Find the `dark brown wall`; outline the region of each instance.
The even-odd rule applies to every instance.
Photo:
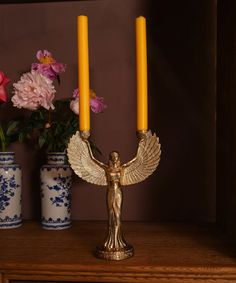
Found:
[[[236,34],[235,30],[236,20],[235,16],[236,12],[236,1],[226,1],[220,0],[218,3],[218,36],[217,40],[218,46],[218,88],[217,111],[218,111],[217,146],[218,155],[217,162],[217,195],[219,200],[217,203],[217,218],[222,227],[235,238],[236,232],[235,220],[236,214],[236,181],[235,177],[236,159],[236,150],[235,146],[236,142],[236,129],[235,125],[236,117],[236,82],[235,78],[236,70]]]
[[[103,96],[109,108],[101,115],[92,115],[92,137],[103,153],[102,161],[106,161],[109,151],[116,149],[120,151],[124,163],[134,156],[137,146],[135,132],[136,128],[135,40],[134,19],[141,14],[147,17],[149,79],[150,126],[160,137],[162,145],[162,158],[160,166],[153,176],[143,183],[124,189],[123,220],[181,220],[214,221],[215,217],[215,114],[215,72],[215,30],[216,8],[214,0],[188,1],[102,0],[52,3],[0,5],[0,69],[4,70],[13,81],[17,80],[22,72],[28,69],[38,49],[49,49],[58,60],[67,64],[67,72],[61,76],[62,83],[58,90],[58,98],[69,97],[77,84],[76,17],[81,13],[89,16],[90,69],[91,86],[99,96]],[[39,195],[38,172],[40,164],[43,160],[31,149],[21,145],[13,145],[17,152],[17,161],[22,164],[24,173],[23,212],[24,218],[39,217]],[[73,188],[73,219],[106,219],[105,190],[75,178]]]

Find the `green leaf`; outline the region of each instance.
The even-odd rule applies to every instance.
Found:
[[[22,131],[20,134],[19,132],[18,141],[21,143],[23,143],[25,138],[25,135]]]
[[[42,148],[46,141],[45,137],[42,135],[41,135],[38,140],[39,149],[40,148]]]
[[[8,123],[7,132],[6,130],[6,135],[8,135],[8,136],[14,133],[16,130],[20,122],[21,121],[11,121]]]

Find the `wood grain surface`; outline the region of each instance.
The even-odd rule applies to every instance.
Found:
[[[65,282],[167,282],[175,283],[186,282],[236,282],[236,254],[235,245],[219,233],[214,225],[172,224],[141,223],[129,222],[124,223],[124,230],[126,238],[135,248],[135,256],[127,260],[117,262],[98,259],[93,256],[93,250],[104,238],[107,224],[103,222],[73,222],[72,228],[59,231],[50,231],[42,229],[39,223],[28,221],[19,229],[0,230],[0,272],[2,276],[1,281],[5,283],[10,282],[44,282],[48,281]]]

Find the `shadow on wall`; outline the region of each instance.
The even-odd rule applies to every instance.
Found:
[[[167,220],[182,220],[215,221],[215,167],[216,95],[215,91],[216,77],[215,61],[216,51],[216,39],[215,35],[216,21],[216,7],[213,1],[208,1],[149,1],[148,28],[149,92],[149,102],[150,128],[158,133],[162,146],[162,159],[158,171],[149,181],[149,185],[152,189],[150,195],[151,202],[150,217],[156,220],[162,219]]]

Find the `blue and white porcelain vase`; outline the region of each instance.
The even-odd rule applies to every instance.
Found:
[[[57,230],[69,228],[71,225],[71,181],[72,171],[70,167],[66,162],[66,153],[58,152],[52,152],[47,154],[47,164],[42,166],[40,170],[41,190],[41,219],[42,227],[46,229]]]
[[[0,229],[12,228],[16,228],[21,226],[22,222],[21,215],[21,191],[22,177],[22,173],[20,165],[14,164],[15,152],[0,152]]]

